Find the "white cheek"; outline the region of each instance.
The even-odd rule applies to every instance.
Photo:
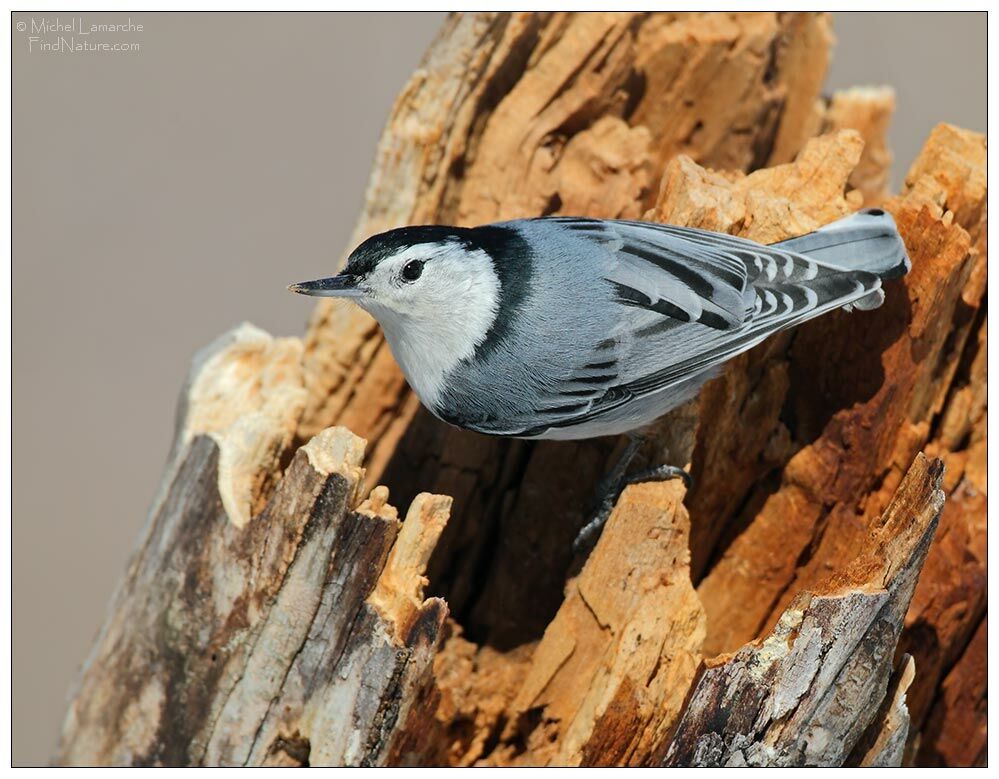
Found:
[[[380,278],[371,285],[372,296],[377,300],[399,310],[402,313],[406,312],[417,298],[411,285],[402,283],[396,278]]]
[[[394,352],[409,380],[424,402],[432,407],[441,393],[445,377],[456,364],[472,355],[486,337],[496,318],[499,296],[499,282],[492,269],[491,260],[482,252],[463,252],[456,262],[439,257],[430,260],[422,277],[411,284],[396,286],[385,300],[390,311],[380,318]]]

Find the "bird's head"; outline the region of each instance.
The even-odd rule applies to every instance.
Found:
[[[372,313],[385,327],[397,319],[413,323],[428,319],[461,318],[468,324],[493,318],[498,304],[499,280],[490,254],[472,238],[474,231],[461,228],[438,226],[402,227],[370,238],[352,252],[342,272],[333,277],[290,285],[289,290],[305,295],[346,298]]]
[[[426,403],[436,395],[441,377],[461,360],[471,357],[496,323],[503,291],[496,257],[508,252],[510,236],[497,226],[473,229],[439,226],[403,227],[369,238],[352,252],[342,272],[333,277],[291,285],[288,289],[304,295],[347,298],[373,315],[382,326],[398,362]]]

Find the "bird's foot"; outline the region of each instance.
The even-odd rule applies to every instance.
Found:
[[[667,481],[680,478],[688,491],[693,486],[693,480],[689,473],[681,467],[669,465],[661,465],[624,476],[613,482],[602,484],[599,506],[593,517],[578,533],[573,543],[573,551],[578,554],[592,548],[600,534],[624,488],[630,485],[642,483]]]

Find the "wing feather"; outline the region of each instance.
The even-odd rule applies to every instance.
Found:
[[[737,237],[669,225],[636,222],[550,218],[575,235],[601,246],[609,252],[604,275],[614,292],[614,301],[621,309],[618,328],[588,354],[581,355],[580,367],[552,390],[536,408],[534,424],[514,434],[538,435],[549,429],[586,423],[642,396],[667,391],[713,369],[777,331],[864,297],[881,286],[877,275],[829,267],[778,246],[765,246]]]

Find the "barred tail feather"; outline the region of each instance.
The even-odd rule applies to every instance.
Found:
[[[777,246],[806,256],[823,264],[847,270],[861,270],[875,273],[883,280],[904,276],[912,267],[904,244],[891,215],[880,209],[866,209],[829,224],[811,233],[781,242]]]

